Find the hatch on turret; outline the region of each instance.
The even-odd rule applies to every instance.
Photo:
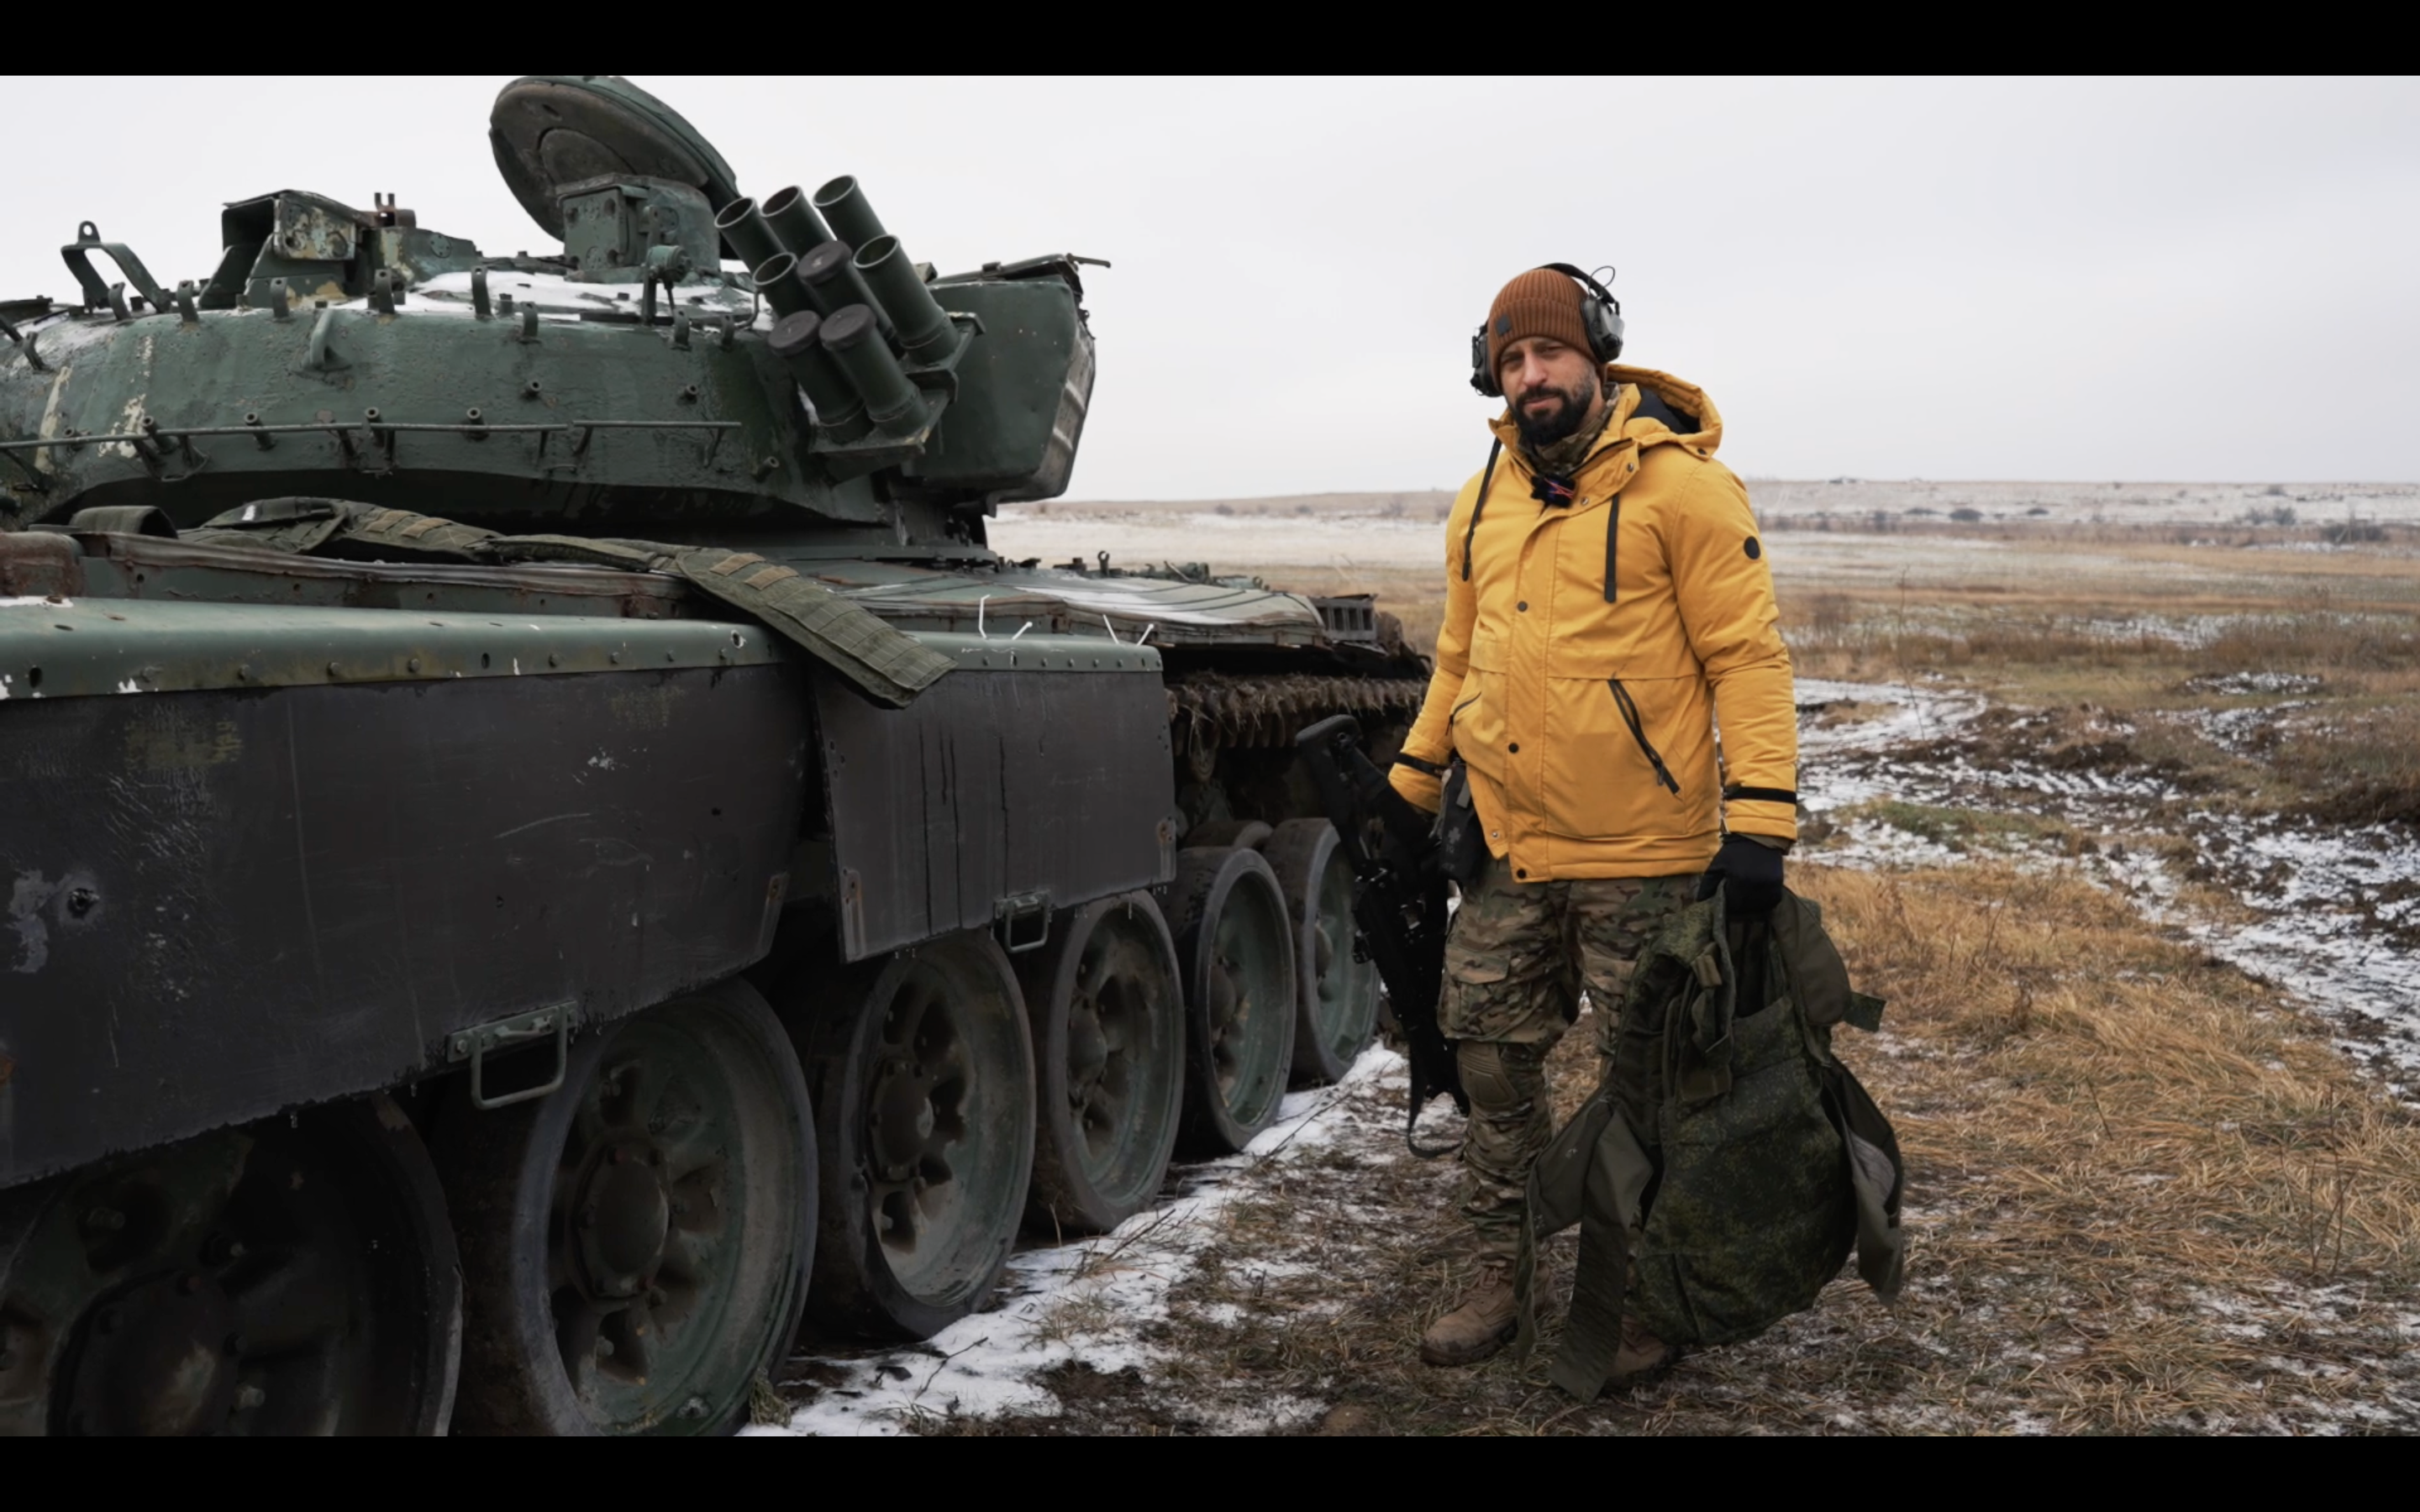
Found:
[[[593,179],[686,186],[702,196],[711,213],[740,196],[731,167],[695,128],[666,103],[617,76],[527,76],[504,87],[490,111],[490,141],[499,171],[521,206],[549,233],[568,239],[575,233],[565,213],[566,193]]]
[[[637,283],[651,277],[672,283],[695,273],[713,280],[719,273],[718,238],[706,194],[692,186],[662,179],[625,176],[585,179],[565,186],[559,201],[566,261],[572,280],[593,283]]]

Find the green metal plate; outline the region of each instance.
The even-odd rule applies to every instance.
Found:
[[[59,600],[0,597],[0,700],[571,673],[765,664],[783,659],[787,644],[754,623],[703,620],[662,620],[166,602],[85,597]],[[915,637],[964,668],[998,671],[1158,672],[1157,650],[1079,636],[990,637],[929,632]]]
[[[567,616],[518,618],[481,614],[161,602],[87,597],[63,600],[0,598],[0,700],[549,674],[763,664],[781,660],[785,646],[768,631],[751,624]]]

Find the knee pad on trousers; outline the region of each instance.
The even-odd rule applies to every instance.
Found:
[[[1510,1110],[1536,1097],[1542,1088],[1544,1047],[1523,1043],[1463,1041],[1457,1046],[1458,1071],[1475,1110]]]

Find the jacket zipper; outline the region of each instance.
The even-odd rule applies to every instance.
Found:
[[[1479,701],[1481,696],[1476,694],[1452,708],[1448,718],[1450,727],[1458,719],[1459,714]]]
[[[1618,677],[1608,677],[1606,681],[1629,732],[1652,769],[1659,783],[1678,798],[1682,788],[1668,770],[1664,760],[1649,740],[1644,731],[1641,717],[1632,698]]]

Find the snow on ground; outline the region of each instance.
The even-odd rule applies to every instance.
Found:
[[[1163,1352],[1144,1339],[1146,1325],[1169,1318],[1169,1291],[1194,1272],[1203,1249],[1218,1240],[1221,1212],[1247,1194],[1250,1174],[1309,1154],[1345,1137],[1378,1148],[1400,1138],[1401,1110],[1408,1086],[1405,1061],[1395,1052],[1373,1045],[1337,1085],[1288,1095],[1278,1120],[1239,1155],[1175,1167],[1169,1198],[1107,1234],[1061,1243],[1032,1242],[1015,1256],[989,1309],[969,1316],[923,1344],[792,1361],[820,1385],[820,1393],[782,1425],[745,1429],[756,1435],[895,1435],[926,1417],[1057,1416],[1061,1404],[1037,1378],[1073,1365],[1105,1375],[1153,1368]],[[1322,1412],[1325,1404],[1276,1396],[1249,1411],[1222,1410],[1211,1425],[1218,1431],[1250,1435],[1296,1426]]]
[[[1800,717],[1800,790],[1812,809],[1837,811],[1886,795],[1886,776],[1864,758],[1872,751],[1947,737],[1980,714],[1985,704],[1980,697],[1945,688],[1920,688],[1906,685],[1859,684],[1799,678],[1794,688]],[[1845,717],[1824,717],[1838,711]]]
[[[2319,705],[2311,700],[2283,700],[2263,705],[2249,705],[2225,709],[2193,711],[2186,718],[2207,740],[2234,755],[2246,755],[2257,750],[2259,744],[2291,723],[2288,717]]]
[[[1999,755],[1954,738],[1981,714],[1982,702],[1951,691],[1898,685],[1838,684],[1801,682],[1803,793],[1824,835],[1802,852],[1831,864],[1883,868],[1955,865],[1964,850],[1859,808],[1888,803],[2045,819],[2081,833],[2086,842],[2075,849],[2019,831],[1988,837],[1992,850],[2021,864],[2075,868],[2129,896],[2149,918],[2179,930],[2214,955],[2299,997],[2338,1030],[2338,1045],[2406,1100],[2420,1099],[2420,850],[2397,825],[2348,827],[2274,814],[2252,816],[2186,805],[2172,774],[2133,760],[2121,746],[2132,727],[2114,719],[2084,733],[2109,737],[2105,756],[2074,762]],[[2205,713],[2195,721],[2221,745],[2240,751],[2258,730],[2306,705],[2293,702]],[[2308,690],[2313,679],[2242,673],[2204,690],[2223,695]],[[2217,918],[2183,898],[2188,878],[2221,887],[2248,917]]]
[[[2272,815],[2237,840],[2220,873],[2231,883],[2239,903],[2258,916],[2249,924],[2179,917],[2176,921],[2211,952],[2296,995],[2341,1029],[2338,1046],[2383,1078],[2405,1100],[2420,1101],[2420,851],[2397,825],[2332,828],[2289,823]]]
[[[2256,695],[2312,691],[2323,686],[2324,678],[2315,674],[2273,671],[2241,671],[2224,674],[2199,676],[2188,679],[2185,686],[2195,690],[2232,696]]]

